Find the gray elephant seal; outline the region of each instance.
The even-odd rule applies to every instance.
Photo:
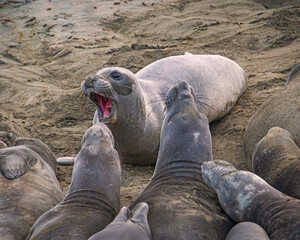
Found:
[[[278,190],[292,197],[300,199],[300,149],[295,142],[293,138],[289,132],[281,128],[274,127],[269,130],[267,135],[257,144],[254,150],[252,160],[253,168],[253,172],[262,178],[272,186]],[[300,118],[299,123],[300,125]]]
[[[112,223],[111,223],[102,231],[97,233],[87,240],[113,240],[111,239],[118,240],[151,240],[151,234],[147,219],[149,208],[146,203],[138,203],[131,212],[128,207],[123,207]]]
[[[270,239],[264,229],[260,226],[259,225],[252,222],[241,222],[234,226],[227,235],[225,240],[270,240]]]
[[[201,176],[201,166],[203,162],[210,161],[212,157],[212,144],[208,121],[206,116],[198,111],[195,102],[194,90],[184,81],[171,88],[166,95],[165,99],[166,107],[166,111],[160,139],[160,148],[157,162],[153,176],[147,186],[131,205],[130,209],[140,202],[146,202],[149,206],[149,213],[148,220],[152,235],[152,239],[167,239],[172,240],[187,239],[191,240],[206,239],[225,239],[226,235],[233,226],[233,222],[224,212],[218,202],[215,193],[209,188],[205,184]]]
[[[198,110],[207,116],[209,121],[213,121],[219,119],[228,113],[247,86],[247,76],[241,67],[233,61],[227,58],[216,55],[201,55],[185,54],[187,55],[173,56],[159,60],[147,66],[135,74],[126,69],[117,67],[107,68],[100,70],[95,76],[87,78],[81,85],[82,92],[89,97],[96,104],[97,108],[94,118],[94,123],[101,121],[105,123],[109,127],[113,134],[121,152],[122,162],[141,165],[155,164],[157,157],[159,142],[159,137],[162,123],[164,118],[163,111],[163,97],[170,87],[182,80],[187,81],[195,90],[197,97],[196,101]]]
[[[248,124],[246,128],[243,143],[243,147],[245,158],[248,168],[248,169],[252,171],[252,154],[256,145],[268,132],[272,127],[279,127],[284,129],[288,131],[293,136],[295,141],[298,146],[300,146],[300,129],[299,125],[300,113],[299,109],[300,103],[300,99],[299,95],[300,91],[300,64],[297,64],[291,71],[287,80],[287,84],[285,88],[281,93],[276,96],[272,97],[261,106],[257,112],[253,115]]]
[[[17,240],[23,240],[26,236],[27,232],[39,216],[53,207],[63,199],[63,193],[56,178],[55,172],[56,168],[51,167],[56,165],[55,159],[50,149],[44,144],[37,140],[24,139],[18,138],[24,142],[28,141],[31,148],[25,145],[13,146],[0,149],[0,210],[0,239]],[[10,135],[6,132],[0,132],[4,135]],[[38,149],[39,151],[33,151],[32,149]],[[43,152],[42,156],[38,152]],[[34,145],[35,142],[39,144]]]
[[[81,150],[77,156],[73,169],[71,185],[63,201],[47,212],[42,215],[35,223],[29,232],[26,239],[37,240],[47,239],[66,240],[70,239],[75,240],[87,239],[94,234],[103,229],[111,222],[117,214],[119,209],[120,179],[121,173],[119,156],[117,152],[114,148],[114,139],[109,129],[102,123],[98,123],[87,130],[83,137]]]
[[[236,222],[249,221],[256,223],[264,228],[271,239],[276,240],[300,240],[300,200],[288,196],[278,191],[258,176],[250,172],[244,171],[239,171],[232,165],[224,161],[217,161],[206,162],[202,166],[202,175],[206,183],[216,191],[221,205],[228,215]]]

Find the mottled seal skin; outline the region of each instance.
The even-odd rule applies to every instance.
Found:
[[[262,178],[272,186],[278,190],[292,197],[300,199],[300,149],[295,142],[293,138],[289,132],[281,128],[274,127],[269,130],[267,135],[257,144],[254,150],[252,160],[253,168],[253,172]],[[299,128],[300,126],[300,118],[299,120]]]
[[[216,161],[205,162],[202,166],[202,175],[206,183],[216,191],[221,205],[228,215],[236,222],[249,221],[257,224],[264,228],[269,236],[273,240],[300,240],[300,200],[288,196],[282,193],[271,186],[261,178],[253,173],[245,171],[239,171],[231,164],[224,161],[218,160]]]
[[[212,144],[208,121],[205,115],[199,112],[194,101],[195,96],[192,88],[184,80],[171,88],[166,95],[165,99],[166,105],[166,112],[160,139],[160,148],[157,162],[153,176],[147,186],[131,205],[130,209],[140,202],[146,202],[149,206],[149,213],[148,220],[152,235],[152,239],[167,239],[172,240],[187,239],[192,240],[197,239],[225,239],[226,235],[233,226],[233,222],[224,212],[218,202],[215,193],[209,188],[205,184],[201,176],[201,166],[203,162],[210,161],[212,157]]]
[[[195,90],[197,97],[196,105],[199,111],[205,114],[210,122],[219,119],[228,113],[239,97],[247,87],[247,76],[241,67],[233,61],[227,58],[216,55],[199,55],[188,54],[184,55],[174,56],[159,60],[147,66],[135,74],[128,70],[123,68],[115,67],[102,69],[92,77],[88,77],[81,85],[82,92],[90,97],[93,102],[97,105],[97,110],[94,116],[94,123],[101,121],[107,124],[113,134],[121,152],[121,157],[123,162],[137,165],[142,165],[155,164],[157,157],[161,127],[164,118],[163,111],[164,106],[163,101],[163,97],[170,87],[182,80],[187,81]]]
[[[121,173],[119,156],[117,152],[114,148],[114,139],[109,129],[104,124],[100,123],[88,129],[83,137],[81,150],[76,158],[73,170],[71,185],[63,201],[47,212],[42,215],[35,223],[29,232],[26,239],[37,240],[47,239],[66,240],[70,239],[75,240],[87,239],[94,234],[103,229],[114,219],[119,209],[120,179]]]
[[[55,173],[55,159],[52,159],[52,153],[48,155],[51,151],[37,140],[30,142],[31,150],[28,146],[16,146],[0,149],[0,210],[0,238],[7,240],[23,240],[30,228],[39,216],[53,207],[63,199],[63,193],[57,180]],[[41,155],[31,149],[33,149],[38,149],[38,152],[45,150]],[[33,143],[39,143],[36,145]]]
[[[87,240],[113,240],[111,239],[118,240],[151,240],[151,234],[147,219],[149,208],[146,203],[138,203],[131,212],[128,207],[123,207],[112,223],[111,223],[102,231],[95,234]]]
[[[252,222],[241,222],[234,226],[227,235],[225,240],[270,240],[270,239],[264,229],[260,226],[259,225]]]
[[[249,170],[252,171],[252,154],[256,145],[268,132],[272,127],[279,127],[284,129],[290,132],[294,139],[297,145],[300,146],[300,129],[299,125],[300,113],[299,109],[300,105],[300,99],[299,95],[300,89],[300,76],[299,72],[300,68],[300,64],[297,64],[291,71],[287,80],[287,84],[284,90],[277,95],[272,97],[261,106],[257,112],[253,115],[248,124],[246,128],[244,137],[243,142],[243,147],[245,159]]]

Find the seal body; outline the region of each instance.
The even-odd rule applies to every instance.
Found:
[[[81,150],[76,158],[73,170],[71,185],[63,201],[47,212],[42,215],[35,223],[30,230],[26,239],[48,239],[56,239],[60,240],[75,239],[87,239],[95,233],[106,227],[116,216],[119,209],[120,179],[121,173],[119,156],[117,152],[114,148],[114,142],[112,134],[104,124],[100,123],[88,129],[83,137]]]
[[[14,240],[21,240],[25,238],[27,233],[38,217],[53,207],[63,199],[63,193],[57,180],[53,166],[56,166],[55,158],[52,158],[53,154],[49,148],[44,144],[40,144],[40,140],[24,139],[19,138],[23,143],[28,142],[31,148],[24,145],[9,147],[0,150],[0,202],[0,233],[1,239]],[[41,155],[32,149],[36,149],[40,152],[44,152]]]
[[[206,183],[216,191],[221,205],[226,212],[234,221],[238,222],[249,221],[257,224],[264,228],[271,239],[278,240],[282,239],[291,240],[300,240],[300,200],[288,196],[282,193],[271,186],[261,178],[253,173],[245,171],[239,171],[230,163],[218,160],[216,161],[205,162],[202,166],[202,175]]]
[[[135,74],[126,69],[117,67],[101,69],[95,76],[87,78],[81,85],[82,92],[90,97],[92,101],[96,104],[97,110],[94,116],[94,123],[101,121],[107,124],[113,134],[120,149],[123,162],[140,165],[154,164],[157,158],[159,143],[159,137],[164,116],[163,111],[164,106],[163,102],[163,98],[169,88],[180,81],[184,80],[190,84],[195,90],[197,98],[196,103],[198,110],[207,116],[209,121],[213,121],[219,119],[228,113],[239,97],[247,87],[247,77],[244,71],[238,64],[227,58],[216,55],[201,55],[185,54],[187,55],[173,56],[159,60],[147,66]]]
[[[300,146],[300,129],[299,125],[300,117],[300,113],[299,109],[300,105],[300,76],[299,72],[300,68],[300,64],[298,64],[291,71],[287,80],[287,84],[285,88],[279,95],[272,97],[261,106],[257,112],[253,115],[248,124],[246,128],[244,137],[243,142],[243,146],[244,154],[248,169],[252,171],[252,154],[254,150],[256,145],[268,132],[272,127],[279,127],[284,129],[288,131],[293,137],[297,145]]]
[[[223,211],[217,200],[215,193],[208,188],[201,177],[201,166],[203,162],[210,161],[212,157],[212,144],[208,121],[205,115],[199,112],[194,101],[194,91],[187,83],[183,81],[171,88],[166,95],[165,99],[166,105],[166,113],[162,128],[158,158],[154,173],[152,178],[144,190],[130,206],[132,209],[138,202],[146,202],[149,206],[149,211],[148,220],[152,235],[152,239],[225,239],[226,235],[233,225],[233,223],[230,219]]]
[[[225,240],[270,240],[270,239],[264,229],[260,226],[259,225],[252,222],[241,222],[233,227],[227,235]]]
[[[257,144],[254,150],[252,160],[253,168],[253,172],[262,178],[272,186],[278,190],[292,197],[300,199],[300,149],[295,142],[293,138],[289,132],[281,128],[277,127],[272,127],[269,131],[267,135]],[[300,118],[299,123],[300,125]]]

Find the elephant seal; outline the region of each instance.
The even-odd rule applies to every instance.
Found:
[[[292,240],[300,240],[300,200],[288,196],[282,193],[271,186],[261,178],[253,173],[245,171],[238,171],[231,163],[219,160],[217,161],[205,162],[202,166],[202,176],[207,184],[216,191],[221,205],[228,215],[236,222],[247,221],[253,222],[263,227],[271,239],[275,240],[279,239]]]
[[[285,88],[279,95],[271,97],[268,101],[266,101],[252,117],[249,122],[246,128],[243,141],[243,147],[245,159],[249,170],[252,171],[252,154],[256,145],[268,132],[270,128],[275,127],[279,127],[284,129],[288,131],[293,136],[295,141],[298,146],[300,146],[300,130],[299,125],[300,113],[299,109],[300,105],[300,99],[299,95],[300,89],[300,64],[297,64],[291,71],[287,80],[287,84]]]
[[[81,85],[82,92],[89,97],[96,104],[97,108],[94,117],[94,123],[101,121],[105,123],[111,130],[119,147],[121,154],[122,162],[138,165],[144,165],[155,164],[157,157],[159,142],[159,137],[162,123],[164,118],[163,111],[163,98],[168,89],[175,84],[182,80],[186,81],[195,89],[195,93],[197,97],[196,103],[199,111],[205,114],[208,118],[210,122],[219,119],[228,113],[247,86],[247,76],[241,67],[233,61],[227,58],[216,55],[199,55],[188,54],[169,57],[157,61],[147,66],[135,74],[126,69],[117,67],[106,68],[99,71],[92,77],[88,77]]]
[[[87,240],[109,240],[113,239],[118,240],[118,239],[127,240],[151,240],[151,234],[147,219],[149,208],[146,203],[138,203],[130,213],[129,207],[123,207],[112,223],[109,224],[105,229],[100,232],[95,234]]]
[[[225,239],[226,235],[233,226],[233,222],[224,212],[218,202],[217,197],[213,191],[206,186],[201,176],[201,163],[212,160],[212,144],[208,121],[206,116],[198,111],[195,102],[195,94],[193,88],[183,81],[169,89],[165,97],[166,111],[161,132],[159,153],[157,163],[152,178],[144,190],[130,206],[131,209],[140,202],[146,202],[149,206],[149,213],[148,220],[152,235],[152,239],[165,239],[174,240],[187,239],[191,240],[206,239]]]
[[[253,168],[253,172],[262,178],[267,182],[273,187],[282,192],[292,197],[300,199],[300,149],[295,142],[293,138],[289,132],[281,128],[273,127],[269,131],[267,135],[257,144],[254,150],[252,159]],[[300,118],[299,123],[300,125]]]
[[[252,222],[241,222],[234,226],[227,235],[225,240],[270,240],[270,239],[264,229],[260,226],[259,225]]]
[[[109,129],[102,123],[98,123],[87,130],[82,139],[82,147],[76,158],[73,170],[71,185],[63,201],[50,210],[39,217],[30,230],[26,239],[37,240],[49,240],[50,236],[54,237],[50,239],[62,240],[66,240],[70,239],[77,240],[87,239],[94,234],[103,229],[111,222],[117,214],[119,209],[120,179],[121,173],[120,162],[118,154],[114,147],[114,139]]]
[[[40,144],[38,140],[34,141],[23,139],[24,142],[29,141],[31,148],[25,145],[21,145],[0,149],[0,225],[0,238],[10,240],[23,240],[30,228],[39,216],[53,207],[63,199],[63,193],[55,174],[55,158],[52,158],[52,151],[44,144]],[[10,135],[8,133],[2,132],[2,134]],[[38,152],[32,150],[33,149],[38,149]],[[34,146],[34,142],[39,144]],[[44,152],[41,156],[39,152]]]
[[[15,134],[11,132],[0,131],[0,140],[6,143],[7,146],[23,146],[28,148],[39,154],[42,158],[45,161],[50,165],[56,175],[56,168],[57,164],[56,162],[56,158],[53,153],[47,145],[40,140],[39,139],[31,138],[25,138],[19,137]]]
[[[1,141],[0,142],[0,149],[6,148],[7,146],[5,142]]]

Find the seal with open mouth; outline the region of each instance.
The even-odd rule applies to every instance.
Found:
[[[139,165],[155,164],[158,152],[160,131],[164,116],[163,111],[164,106],[163,101],[163,97],[169,88],[180,81],[184,80],[190,84],[195,90],[197,106],[198,110],[203,113],[208,117],[209,122],[219,119],[228,113],[247,86],[247,76],[241,67],[233,61],[227,58],[216,55],[200,55],[186,54],[182,55],[169,57],[159,60],[147,66],[135,74],[125,68],[114,67],[102,69],[93,76],[86,79],[81,86],[82,92],[90,97],[97,107],[94,117],[94,124],[99,121],[105,123],[109,127],[113,134],[121,152],[121,157],[123,162]]]

